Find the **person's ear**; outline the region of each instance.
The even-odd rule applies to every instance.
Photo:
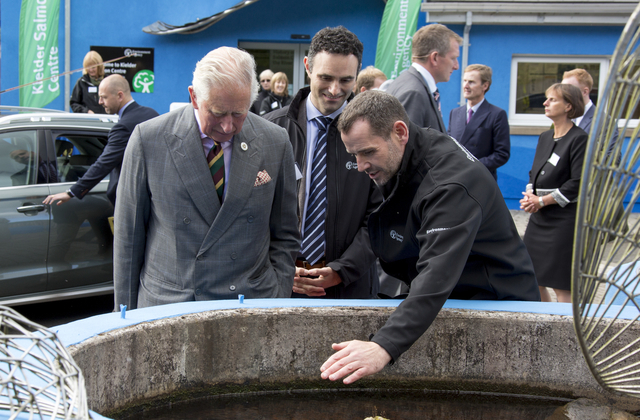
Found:
[[[306,70],[308,76],[311,78],[311,71],[309,67],[309,60],[307,56],[305,56],[303,62],[304,62],[304,66]]]
[[[400,145],[405,146],[408,141],[409,133],[409,129],[404,121],[399,120],[394,123],[392,131],[396,136]]]
[[[194,109],[198,109],[197,100],[196,96],[195,91],[193,88],[193,86],[189,86],[188,89],[190,97],[191,103]]]
[[[437,65],[437,60],[438,52],[436,51],[432,51],[428,56],[428,58],[429,62],[433,65]]]

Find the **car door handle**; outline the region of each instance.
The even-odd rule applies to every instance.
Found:
[[[19,207],[15,210],[22,213],[35,212],[45,211],[45,205],[41,204],[38,204],[34,205],[27,205]]]

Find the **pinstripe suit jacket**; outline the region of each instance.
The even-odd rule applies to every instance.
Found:
[[[186,106],[138,126],[132,135],[125,153],[115,212],[114,274],[116,308],[123,303],[132,308],[195,300],[232,299],[243,293],[247,298],[289,297],[292,291],[295,257],[299,249],[296,209],[296,181],[292,149],[285,130],[251,113],[247,117],[240,133],[234,136],[232,157],[225,201],[220,205],[206,160],[192,106]],[[256,186],[257,174],[263,171],[269,175],[271,181]]]

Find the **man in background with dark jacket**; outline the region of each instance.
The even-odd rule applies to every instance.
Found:
[[[266,69],[259,74],[259,80],[261,88],[259,92],[258,96],[251,106],[250,111],[259,116],[261,105],[264,100],[269,94],[271,90],[271,79],[274,74],[270,69]]]
[[[361,65],[363,45],[355,35],[343,27],[321,29],[312,39],[308,56],[303,60],[311,85],[300,90],[289,106],[267,114],[266,119],[286,129],[292,142],[298,177],[298,206],[299,226],[303,240],[298,258],[293,288],[294,296],[321,296],[329,298],[376,298],[379,287],[374,255],[371,249],[366,225],[368,216],[381,202],[381,195],[366,175],[358,172],[356,161],[346,150],[336,127],[340,114],[353,95],[352,91]]]
[[[99,102],[104,108],[107,114],[119,114],[119,122],[109,131],[108,142],[98,159],[87,171],[84,176],[80,179],[66,192],[50,195],[42,202],[46,204],[62,204],[74,197],[81,199],[96,185],[110,173],[109,184],[107,191],[107,197],[115,205],[117,186],[125,150],[133,129],[140,123],[158,116],[157,112],[151,108],[139,105],[132,99],[129,83],[124,77],[118,74],[108,76],[102,81],[99,87]]]

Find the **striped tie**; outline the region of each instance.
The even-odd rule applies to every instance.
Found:
[[[223,149],[220,143],[214,142],[214,146],[210,150],[207,156],[207,160],[209,165],[210,170],[218,196],[222,203],[222,199],[224,190],[224,178],[225,174],[224,165]]]
[[[325,252],[325,216],[327,204],[326,191],[326,165],[327,131],[332,119],[327,117],[316,117],[315,121],[318,128],[318,138],[315,147],[312,163],[310,190],[305,220],[304,236],[301,247],[301,254],[311,265],[315,264],[321,259]]]
[[[434,99],[437,105],[438,110],[441,114],[441,110],[440,95],[438,89],[436,88],[433,94]]]

